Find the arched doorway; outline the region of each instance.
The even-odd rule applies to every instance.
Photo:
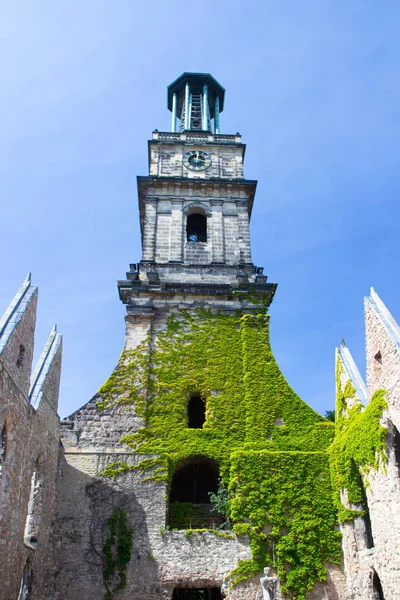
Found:
[[[198,456],[190,459],[178,466],[172,478],[169,500],[169,525],[175,529],[184,529],[216,527],[222,522],[219,516],[211,513],[212,506],[210,500],[209,494],[218,492],[219,475],[219,469],[216,462],[206,457]]]
[[[221,592],[219,588],[186,588],[188,589],[180,588],[175,588],[173,595],[172,600],[222,600]]]

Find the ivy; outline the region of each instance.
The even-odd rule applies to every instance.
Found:
[[[325,562],[341,564],[341,537],[334,527],[337,520],[336,511],[332,501],[328,457],[326,452],[273,452],[262,450],[250,452],[237,451],[232,458],[232,477],[230,487],[232,498],[231,518],[235,521],[243,521],[233,528],[237,534],[249,534],[253,560],[240,562],[238,567],[232,574],[234,584],[258,573],[266,565],[274,565],[279,573],[282,592],[299,600],[303,600],[316,581],[326,580]]]
[[[368,473],[371,469],[376,470],[387,462],[386,449],[386,428],[380,423],[383,411],[388,406],[385,397],[385,390],[376,390],[365,409],[356,397],[356,391],[349,379],[343,387],[341,381],[344,371],[339,356],[336,367],[336,387],[337,391],[336,408],[336,432],[335,439],[329,450],[330,455],[331,475],[334,487],[334,501],[337,507],[340,522],[347,521],[363,514],[364,510],[354,510],[344,507],[341,501],[341,495],[346,489],[348,502],[354,505],[363,504],[364,498],[363,483],[360,474],[366,479]],[[348,408],[347,401],[353,399],[352,407]]]
[[[125,587],[126,583],[126,567],[130,560],[133,537],[133,529],[128,526],[127,521],[127,513],[120,509],[114,511],[107,521],[107,536],[103,548],[104,566],[103,577],[106,589],[105,600],[111,600],[114,594]]]
[[[208,457],[219,465],[222,483],[229,492],[229,518],[236,534],[249,536],[252,559],[241,563],[232,575],[233,585],[260,572],[267,564],[276,568],[286,596],[301,600],[314,583],[327,577],[323,561],[339,562],[340,558],[340,536],[335,529],[336,513],[329,474],[327,449],[333,440],[335,425],[316,413],[295,394],[284,378],[272,354],[269,339],[269,317],[255,307],[254,314],[236,315],[215,313],[201,308],[189,313],[182,311],[170,317],[165,328],[152,341],[146,340],[136,349],[123,352],[115,372],[100,390],[99,408],[109,408],[119,403],[131,405],[142,421],[142,427],[134,433],[123,436],[122,441],[138,454],[146,455],[138,466],[128,468],[139,468],[151,478],[170,484],[175,468],[185,460],[194,457]],[[199,393],[206,401],[206,418],[202,429],[189,429],[187,409],[190,393]],[[121,464],[113,464],[104,471],[104,475],[119,476],[127,469]],[[170,513],[184,508],[170,505]]]

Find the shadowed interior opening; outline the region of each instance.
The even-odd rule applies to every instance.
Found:
[[[222,600],[221,592],[219,588],[193,588],[189,589],[179,588],[175,588],[172,600]]]
[[[374,571],[372,580],[374,596],[374,600],[384,600],[383,590],[382,587],[380,579],[376,571]]]
[[[187,235],[187,240],[194,242],[207,242],[207,219],[205,215],[200,213],[194,213],[188,215],[187,220],[187,225],[186,229]]]
[[[170,496],[170,502],[190,502],[196,504],[210,504],[209,492],[217,493],[218,489],[218,481],[219,475],[217,466],[211,461],[204,458],[199,457],[179,468],[174,475],[172,480]]]
[[[372,532],[372,528],[369,510],[366,492],[362,478],[356,463],[352,460],[352,468],[357,476],[360,488],[361,488],[362,500],[361,502],[365,512],[362,518],[364,525],[365,535],[365,539],[366,547],[369,549],[374,547],[374,541]]]
[[[199,394],[191,394],[188,404],[188,428],[202,428],[205,421],[205,403]]]

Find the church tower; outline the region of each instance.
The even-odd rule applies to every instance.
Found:
[[[226,311],[251,307],[248,298],[249,293],[256,293],[266,307],[271,303],[277,284],[269,284],[262,268],[256,268],[252,262],[249,227],[257,182],[245,179],[243,173],[245,150],[240,134],[220,134],[220,115],[224,107],[225,90],[210,74],[196,73],[185,73],[168,86],[168,107],[172,112],[171,132],[154,131],[148,144],[149,158],[149,175],[137,177],[143,257],[139,264],[132,264],[126,280],[118,282],[120,298],[127,306],[128,329],[137,317],[160,319],[160,311],[164,313],[177,307],[202,305]]]
[[[225,89],[208,73],[184,73],[168,87],[168,107],[172,114],[171,132],[154,131],[148,144],[149,174],[137,178],[143,256],[118,283],[119,297],[126,306],[126,338],[118,365],[92,400],[61,423],[62,450],[55,539],[55,598],[98,600],[260,600],[279,590],[280,597],[304,599],[312,589],[313,600],[345,598],[340,570],[341,551],[329,475],[327,448],[331,442],[334,427],[299,398],[283,377],[270,349],[268,309],[277,288],[252,261],[249,228],[257,182],[245,179],[243,171],[245,147],[239,134],[222,134],[220,116],[224,109]]]

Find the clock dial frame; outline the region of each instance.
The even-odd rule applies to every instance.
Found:
[[[184,159],[183,163],[186,168],[190,170],[197,171],[205,170],[211,166],[211,158],[210,154],[202,150],[193,150],[187,151],[184,155]]]

